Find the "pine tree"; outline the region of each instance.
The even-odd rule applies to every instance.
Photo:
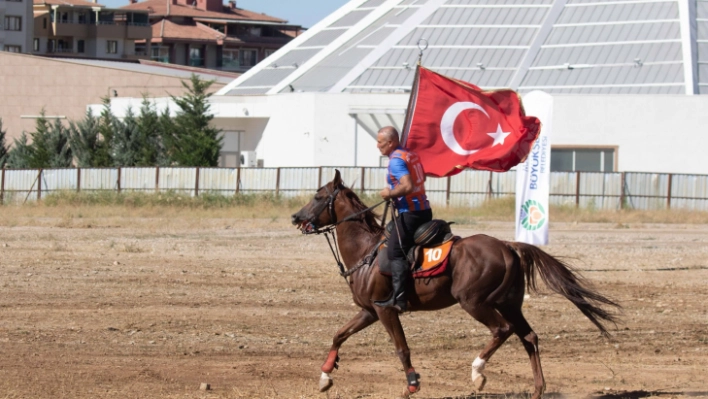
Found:
[[[96,148],[95,154],[93,158],[95,167],[109,167],[114,165],[112,149],[113,145],[112,144],[116,129],[119,122],[112,113],[110,106],[110,100],[107,96],[102,99],[104,106],[98,121],[98,127],[99,139]]]
[[[9,151],[7,159],[7,167],[15,169],[20,169],[31,168],[32,149],[28,142],[27,134],[24,131],[18,140],[18,138],[14,139],[14,144],[11,150]]]
[[[173,136],[175,128],[174,122],[170,114],[170,110],[168,105],[159,115],[158,124],[159,140],[161,144],[161,149],[158,155],[157,164],[161,166],[172,166],[170,147],[172,142],[171,139]]]
[[[8,150],[6,142],[6,132],[7,131],[3,130],[2,118],[0,118],[0,167],[4,167],[6,164],[8,156]]]
[[[181,166],[217,166],[223,139],[220,134],[220,130],[209,126],[209,122],[215,117],[210,113],[208,100],[211,95],[207,91],[214,81],[203,81],[197,75],[192,74],[189,85],[183,81],[183,85],[187,90],[187,94],[182,97],[171,97],[179,108],[179,112],[174,120],[174,128],[172,133],[165,136],[171,163]]]
[[[160,117],[157,112],[153,103],[144,97],[139,114],[137,118],[137,136],[136,141],[138,145],[135,166],[153,166],[159,164],[159,160],[164,158],[164,147],[161,138],[161,134]]]
[[[89,108],[83,120],[76,123],[70,121],[70,144],[73,154],[76,158],[76,163],[78,167],[93,167],[100,166],[97,162],[96,156],[101,142],[98,126],[99,120],[93,114],[92,110]]]
[[[35,131],[30,133],[31,143],[29,146],[30,151],[29,168],[44,168],[49,167],[53,153],[53,148],[50,136],[50,123],[45,117],[45,111],[43,108],[40,112],[40,117],[36,119],[35,127]]]
[[[125,167],[136,166],[139,150],[139,137],[137,121],[131,108],[128,108],[125,118],[120,123],[116,123],[114,133],[112,144],[112,149],[114,166]]]
[[[56,119],[53,125],[50,126],[48,145],[49,145],[50,155],[48,167],[59,168],[71,167],[73,159],[72,151],[70,147],[70,139],[69,131],[62,123],[59,119]]]

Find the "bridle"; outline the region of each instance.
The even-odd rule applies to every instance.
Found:
[[[314,213],[314,218],[318,217],[327,207],[330,218],[330,224],[323,226],[315,226],[312,221],[307,221],[310,225],[311,229],[302,229],[302,233],[307,235],[316,234],[324,234],[339,269],[341,276],[348,282],[347,277],[365,265],[369,264],[373,260],[371,256],[366,256],[355,266],[347,271],[342,263],[336,239],[336,227],[340,224],[352,220],[358,216],[374,209],[387,201],[385,200],[363,210],[349,215],[341,220],[336,221],[336,214],[334,211],[334,203],[338,194],[339,194],[344,186],[339,185],[332,193],[326,185],[322,187],[327,191],[328,197],[326,202]],[[330,233],[332,236],[332,240],[330,240]]]

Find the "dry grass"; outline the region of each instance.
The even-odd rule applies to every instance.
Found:
[[[115,193],[111,192],[81,193],[66,192],[48,196],[38,203],[29,203],[22,205],[7,205],[0,207],[0,226],[48,226],[64,228],[126,227],[130,224],[140,223],[146,226],[158,224],[163,227],[190,224],[193,228],[208,227],[234,219],[265,219],[277,224],[289,224],[289,216],[309,201],[309,197],[279,198],[271,194],[226,196],[206,194],[196,198],[178,193],[149,194],[143,193]],[[550,206],[550,218],[552,222],[589,223],[615,223],[618,228],[625,227],[630,224],[666,223],[673,224],[708,224],[708,212],[677,210],[604,210],[576,208],[572,206]],[[434,211],[437,218],[453,221],[459,224],[470,225],[490,221],[515,221],[515,204],[513,196],[485,201],[481,206],[467,208],[459,207],[435,207]],[[378,202],[378,198],[366,195],[363,202],[372,204]],[[140,248],[132,248],[127,250],[139,252]],[[383,208],[378,208],[376,212],[381,213]]]

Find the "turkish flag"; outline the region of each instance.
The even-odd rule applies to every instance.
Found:
[[[480,169],[500,172],[507,171],[525,159],[540,132],[540,121],[535,117],[526,116],[518,94],[511,90],[484,91],[472,84],[449,78],[422,67],[418,67],[416,82],[412,91],[406,127],[403,139],[404,146],[418,155],[422,163],[426,175],[438,177],[449,176],[459,173],[465,168]]]

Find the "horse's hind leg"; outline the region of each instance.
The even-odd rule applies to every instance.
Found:
[[[511,321],[514,326],[514,332],[520,339],[529,356],[530,361],[534,377],[534,384],[535,390],[532,399],[539,399],[545,390],[545,382],[541,366],[540,354],[538,347],[538,338],[524,317],[520,308],[515,306],[501,308],[500,311],[507,319]]]
[[[338,366],[338,351],[341,346],[349,337],[374,323],[378,320],[378,315],[363,308],[357,315],[346,324],[338,330],[333,339],[333,343],[327,358],[321,369],[322,373],[320,380],[319,387],[321,392],[328,390],[333,384],[332,380],[329,374]]]
[[[492,339],[477,357],[472,364],[472,379],[476,389],[481,392],[486,382],[486,378],[483,373],[486,363],[491,357],[508,338],[513,332],[513,326],[493,307],[485,303],[481,303],[470,300],[460,301],[461,307],[477,320],[486,326],[492,333]]]

